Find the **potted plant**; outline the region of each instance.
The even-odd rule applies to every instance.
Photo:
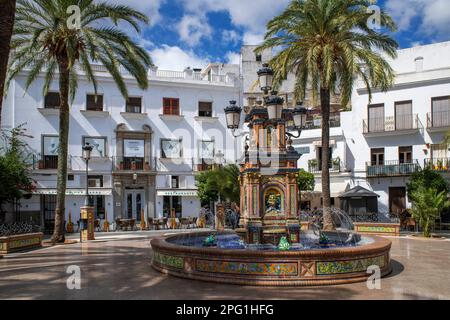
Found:
[[[333,170],[339,170],[340,168],[340,158],[338,157],[332,160]]]
[[[309,160],[308,163],[309,168],[310,172],[312,170],[317,170],[318,168],[318,160],[316,159],[311,159],[313,160]]]

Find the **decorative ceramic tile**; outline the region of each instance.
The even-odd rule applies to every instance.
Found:
[[[196,269],[197,271],[206,272],[236,274],[256,275],[277,276],[294,276],[298,275],[297,264],[295,263],[254,263],[248,262],[226,261],[197,260]]]
[[[184,261],[182,257],[178,257],[172,256],[167,255],[156,252],[154,252],[153,257],[154,260],[160,264],[180,269],[183,269],[184,263]]]
[[[394,233],[396,232],[396,228],[392,227],[376,226],[358,226],[357,229],[357,231],[361,232],[388,233]]]
[[[361,259],[357,260],[335,261],[317,262],[316,266],[317,270],[316,275],[327,275],[349,273],[366,271],[368,267],[372,265],[376,265],[382,268],[386,265],[385,256],[377,256],[379,257]]]
[[[14,240],[9,242],[9,249],[15,249],[40,244],[40,238],[38,237],[34,237],[36,238],[30,238]]]

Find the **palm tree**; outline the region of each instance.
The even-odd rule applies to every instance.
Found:
[[[122,95],[127,99],[128,95],[126,86],[121,74],[121,67],[135,78],[140,88],[144,89],[148,87],[147,69],[151,64],[151,60],[146,51],[140,47],[125,33],[117,28],[119,22],[129,23],[138,33],[140,29],[140,23],[148,23],[148,17],[128,6],[99,3],[93,0],[18,0],[16,11],[16,19],[11,47],[14,50],[8,76],[8,83],[22,70],[28,69],[26,87],[27,89],[43,70],[44,74],[43,95],[47,94],[50,85],[55,77],[55,72],[59,73],[58,77],[60,97],[59,137],[57,188],[57,200],[55,218],[55,230],[52,238],[52,242],[64,242],[64,232],[65,195],[66,187],[69,120],[69,105],[74,99],[78,83],[77,71],[81,70],[97,92],[97,84],[96,75],[91,66],[91,62],[101,63],[110,73]],[[74,5],[78,6],[80,14],[79,21],[73,20],[75,11],[68,8]]]
[[[433,188],[426,188],[421,186],[412,193],[413,203],[412,215],[414,219],[418,222],[422,229],[424,237],[431,237],[431,227],[434,225],[435,221],[439,216],[443,209],[449,207],[449,202],[447,199],[447,191],[439,191]]]
[[[375,87],[385,92],[394,82],[394,73],[384,56],[395,58],[398,45],[390,36],[380,31],[371,29],[368,22],[371,15],[367,9],[374,2],[371,0],[293,0],[281,15],[269,21],[264,43],[257,48],[257,52],[275,48],[279,50],[270,63],[275,72],[274,79],[278,84],[292,72],[296,77],[294,93],[297,99],[304,100],[307,92],[312,94],[313,105],[320,97],[320,109],[322,117],[322,189],[325,229],[334,229],[330,213],[331,200],[330,196],[329,157],[329,124],[331,95],[340,95],[342,107],[349,104],[356,79],[359,75],[367,88],[371,100],[371,88]],[[392,19],[382,10],[380,20],[381,30],[395,31],[396,27]]]
[[[5,81],[10,50],[10,43],[12,35],[15,15],[16,0],[0,0],[0,126],[1,124],[2,108],[4,88]]]

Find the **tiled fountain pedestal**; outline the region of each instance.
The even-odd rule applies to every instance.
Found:
[[[391,270],[389,253],[392,243],[387,239],[374,236],[369,236],[373,240],[371,243],[354,247],[339,247],[333,248],[297,251],[265,251],[241,249],[237,250],[224,250],[216,248],[205,248],[176,245],[166,240],[173,240],[184,235],[178,235],[167,238],[152,239],[151,243],[153,252],[152,265],[157,271],[184,278],[214,282],[247,285],[278,286],[301,286],[330,285],[365,281],[371,274],[367,274],[367,267],[376,265],[380,268],[382,276],[387,275]],[[207,236],[208,233],[199,233],[193,236]]]

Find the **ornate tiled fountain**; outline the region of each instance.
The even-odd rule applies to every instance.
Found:
[[[298,213],[297,163],[300,156],[292,146],[292,138],[298,137],[301,129],[306,120],[306,110],[300,106],[293,110],[283,109],[284,101],[274,93],[269,95],[273,72],[266,64],[258,73],[261,88],[265,93],[265,101],[251,108],[246,116],[251,135],[245,150],[244,159],[240,166],[241,210],[240,228],[235,231],[193,233],[172,236],[165,238],[153,239],[151,243],[153,254],[152,266],[158,271],[185,278],[217,282],[251,285],[290,286],[295,285],[325,285],[364,281],[369,277],[368,267],[378,266],[382,277],[391,271],[389,254],[391,242],[385,238],[360,236],[349,229],[327,232],[317,229],[306,231],[301,230]],[[239,129],[241,108],[237,106],[235,101],[231,101],[230,106],[225,109],[228,127],[234,131]],[[351,226],[351,222],[342,223],[348,217],[343,213],[332,217],[336,227]],[[296,136],[287,130],[289,122],[299,132]]]

